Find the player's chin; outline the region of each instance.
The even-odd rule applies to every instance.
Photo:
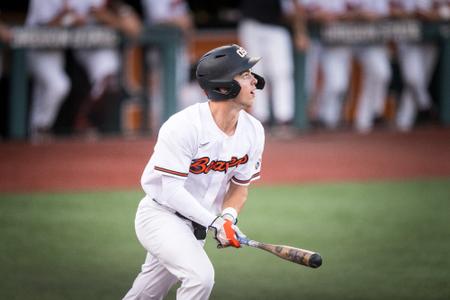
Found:
[[[255,97],[254,95],[250,97],[245,102],[247,106],[252,106],[255,101]]]

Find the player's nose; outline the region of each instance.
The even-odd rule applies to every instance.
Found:
[[[258,81],[255,76],[251,73],[251,76],[252,80],[251,81],[252,85],[255,85],[255,87]]]

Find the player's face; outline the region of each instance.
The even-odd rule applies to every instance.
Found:
[[[247,70],[240,74],[235,76],[234,79],[240,84],[241,88],[240,92],[235,100],[238,104],[242,105],[244,109],[250,108],[253,104],[255,97],[256,84],[257,82],[256,78],[252,75],[251,70]]]

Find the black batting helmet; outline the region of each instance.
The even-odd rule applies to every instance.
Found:
[[[216,100],[225,100],[235,98],[239,93],[241,88],[238,82],[232,78],[237,75],[252,68],[261,58],[250,57],[245,49],[235,44],[215,48],[208,52],[201,57],[198,63],[196,71],[196,77],[202,89],[204,89],[209,99]],[[257,80],[256,89],[263,89],[265,84],[264,78],[252,72]],[[220,88],[224,88],[226,92],[221,91]]]

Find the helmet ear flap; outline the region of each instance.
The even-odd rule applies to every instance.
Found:
[[[256,88],[262,90],[265,86],[265,81],[263,77],[257,74],[252,72],[251,74],[257,79]]]
[[[229,99],[237,97],[237,96],[240,92],[241,88],[240,84],[235,80],[232,80],[229,92],[228,91],[228,95]]]
[[[216,101],[220,101],[227,100],[233,98],[235,98],[239,93],[241,89],[241,87],[237,81],[235,80],[229,81],[213,81],[215,80],[211,81],[216,87],[212,89],[206,90],[207,95],[209,99]],[[226,92],[222,92],[221,93],[220,88],[222,88],[226,90]]]

